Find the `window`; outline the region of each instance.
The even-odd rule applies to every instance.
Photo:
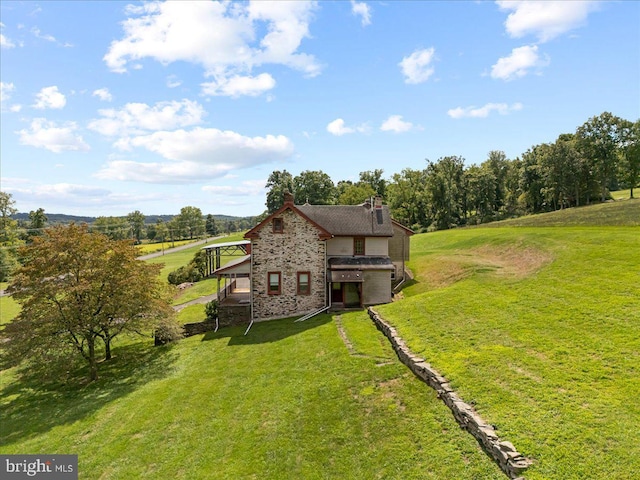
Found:
[[[284,227],[282,218],[274,218],[272,222],[273,228],[273,233],[283,233]]]
[[[297,272],[297,295],[310,295],[310,272]]]
[[[267,293],[270,295],[277,295],[281,294],[281,272],[268,272],[268,286]]]
[[[354,255],[365,255],[365,238],[363,237],[355,237],[354,240]]]

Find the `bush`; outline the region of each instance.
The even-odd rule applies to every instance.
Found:
[[[154,343],[156,346],[165,344],[176,341],[184,337],[184,328],[176,322],[170,319],[166,319],[157,325],[154,331]]]
[[[198,251],[194,256],[188,265],[180,267],[168,275],[168,282],[173,285],[179,285],[186,282],[196,283],[206,277],[206,252],[202,251]]]
[[[173,285],[179,285],[186,282],[190,282],[194,283],[199,281],[203,279],[204,277],[200,271],[194,266],[194,265],[190,264],[186,266],[183,266],[172,272],[168,276],[168,282]]]
[[[218,300],[214,300],[209,302],[205,305],[205,309],[206,319],[211,321],[216,319],[218,316]]]

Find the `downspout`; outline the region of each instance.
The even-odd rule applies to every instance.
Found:
[[[325,299],[324,304],[325,307],[330,308],[331,306],[331,297],[328,292],[329,292],[328,287],[328,279],[327,277],[328,269],[327,240],[325,240],[324,242],[325,248],[324,257],[324,293]]]
[[[253,286],[254,278],[254,261],[253,254],[254,250],[252,242],[251,244],[250,265],[250,316],[251,322],[253,322],[254,316],[254,291]]]

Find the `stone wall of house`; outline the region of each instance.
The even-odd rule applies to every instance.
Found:
[[[281,216],[284,226],[283,233],[274,233],[271,221],[266,223],[258,232],[259,238],[252,238],[252,251],[253,273],[252,277],[253,313],[254,319],[266,319],[298,315],[320,309],[325,305],[325,241],[319,239],[319,230],[292,210],[285,210]],[[281,295],[268,295],[267,290],[269,272],[281,272]],[[310,295],[297,295],[297,272],[310,272]]]
[[[448,406],[460,426],[474,436],[484,450],[500,467],[510,478],[517,479],[533,463],[517,451],[511,442],[500,440],[493,426],[482,419],[472,406],[464,402],[453,390],[447,379],[442,376],[423,359],[412,353],[395,329],[391,326],[376,312],[370,308],[369,315],[377,327],[388,338],[400,361],[408,367],[417,377],[430,386],[438,393],[438,397]]]

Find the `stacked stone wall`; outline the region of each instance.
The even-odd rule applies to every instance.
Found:
[[[319,239],[319,229],[292,210],[285,210],[282,214],[284,228],[283,233],[273,233],[271,222],[267,222],[258,233],[258,238],[252,238],[252,290],[255,320],[298,315],[320,309],[325,305],[325,241]],[[310,295],[297,295],[297,272],[310,272]],[[277,295],[268,295],[268,272],[281,272],[281,293]]]
[[[423,359],[413,354],[394,328],[387,323],[376,311],[369,307],[368,312],[376,327],[388,338],[400,361],[404,364],[421,380],[433,388],[438,393],[438,397],[449,407],[459,425],[473,435],[488,455],[499,465],[503,472],[513,479],[524,479],[520,475],[533,463],[517,451],[511,442],[500,440],[493,426],[482,419],[472,406],[464,402],[452,389],[447,379],[442,376]]]

